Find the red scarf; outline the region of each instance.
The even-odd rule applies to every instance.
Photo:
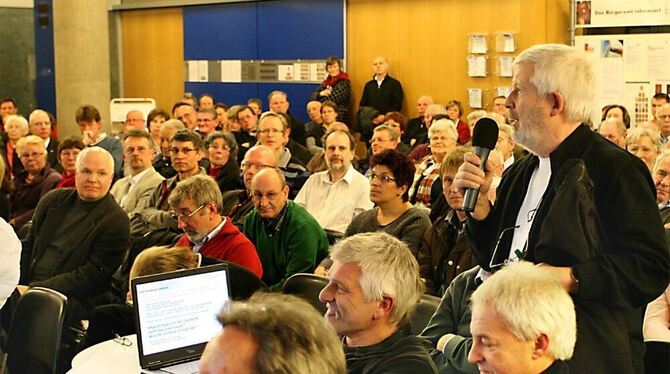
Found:
[[[55,187],[55,189],[64,188],[75,188],[75,174],[70,174],[64,171],[63,170],[62,177],[62,178]]]
[[[328,75],[328,77],[324,80],[323,85],[328,87],[332,87],[336,85],[340,80],[348,80],[349,78],[348,74],[343,72],[342,72],[336,76],[332,76]]]

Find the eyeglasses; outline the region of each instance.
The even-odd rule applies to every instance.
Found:
[[[492,270],[503,267],[511,263],[518,261],[523,260],[526,254],[527,250],[527,241],[524,246],[523,250],[518,249],[514,250],[515,257],[509,258],[505,258],[502,262],[495,264],[493,263],[494,261],[501,242],[504,236],[508,232],[512,232],[521,226],[516,225],[516,226],[506,228],[502,230],[494,248],[489,265],[489,268]]]
[[[176,155],[181,152],[185,154],[186,155],[190,154],[192,152],[196,151],[195,149],[191,148],[177,148],[175,147],[170,149],[170,153],[174,155]]]
[[[36,158],[41,156],[45,154],[44,153],[38,152],[33,152],[31,153],[24,153],[19,156],[20,158],[25,159],[31,158]]]
[[[241,165],[241,168],[244,169],[249,169],[253,167],[254,167],[259,170],[261,169],[268,168],[274,168],[274,166],[260,163],[246,162],[243,161]]]
[[[180,219],[184,221],[191,218],[201,209],[206,205],[206,203],[201,205],[192,212],[191,213],[179,212],[171,212],[171,218],[176,221]]]
[[[128,347],[132,346],[132,341],[126,337],[122,337],[115,333],[114,332],[114,336],[115,336],[113,340],[114,342],[123,346]]]
[[[372,181],[372,180],[377,179],[385,183],[394,182],[397,180],[385,174],[379,175],[372,173],[371,173],[368,178]]]
[[[389,138],[390,139],[375,138],[373,137],[370,141],[371,145],[372,144],[376,142],[387,142],[393,140]]]
[[[285,131],[272,128],[266,128],[268,129],[264,129],[257,131],[260,133],[264,135],[274,134],[278,133],[282,133]]]
[[[148,148],[141,146],[137,147],[129,147],[125,149],[125,151],[127,154],[131,154],[135,152],[136,150],[141,153],[147,150]]]

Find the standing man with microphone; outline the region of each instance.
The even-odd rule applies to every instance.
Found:
[[[594,98],[595,75],[584,54],[568,45],[536,45],[522,52],[514,61],[513,90],[506,102],[517,142],[523,144],[532,154],[509,167],[498,188],[496,204],[492,205],[486,197],[493,177],[490,162],[481,170],[482,159],[474,154],[467,154],[454,180],[454,185],[463,190],[479,188],[475,204],[467,220],[466,234],[472,243],[475,256],[482,270],[478,276],[480,282],[510,262],[525,260],[550,269],[572,297],[576,308],[578,333],[574,356],[568,363],[572,373],[643,373],[642,307],[659,295],[667,285],[669,277],[668,249],[654,196],[654,187],[646,166],[632,155],[610,143],[583,124],[590,116]]]

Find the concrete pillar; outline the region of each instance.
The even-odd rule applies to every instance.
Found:
[[[101,113],[103,124],[103,130],[110,134],[109,117],[110,89],[110,67],[108,13],[108,1],[98,0],[67,0],[53,2],[54,41],[54,63],[57,112],[57,119],[59,123],[59,139],[74,135],[81,136],[75,120],[75,112],[80,105],[89,104],[96,106]]]

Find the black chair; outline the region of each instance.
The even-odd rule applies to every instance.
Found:
[[[287,279],[283,286],[282,291],[283,293],[297,296],[307,301],[321,313],[324,315],[327,309],[326,305],[319,300],[319,294],[324,287],[328,284],[328,278],[313,274],[301,273],[293,275]]]
[[[433,295],[423,294],[419,303],[410,319],[410,326],[413,334],[419,335],[427,325],[431,318],[438,308],[441,299]]]
[[[59,352],[61,347],[61,340],[67,305],[67,298],[59,292],[49,289],[40,287],[36,287],[29,290],[18,300],[11,325],[7,350],[7,365],[8,373],[13,374],[29,373],[33,374],[50,373],[57,373]]]
[[[230,285],[231,298],[235,300],[244,300],[250,298],[256,291],[265,292],[269,292],[269,288],[264,282],[248,269],[244,267],[234,263],[203,256],[201,265],[204,266],[220,263],[224,263],[228,264]]]

